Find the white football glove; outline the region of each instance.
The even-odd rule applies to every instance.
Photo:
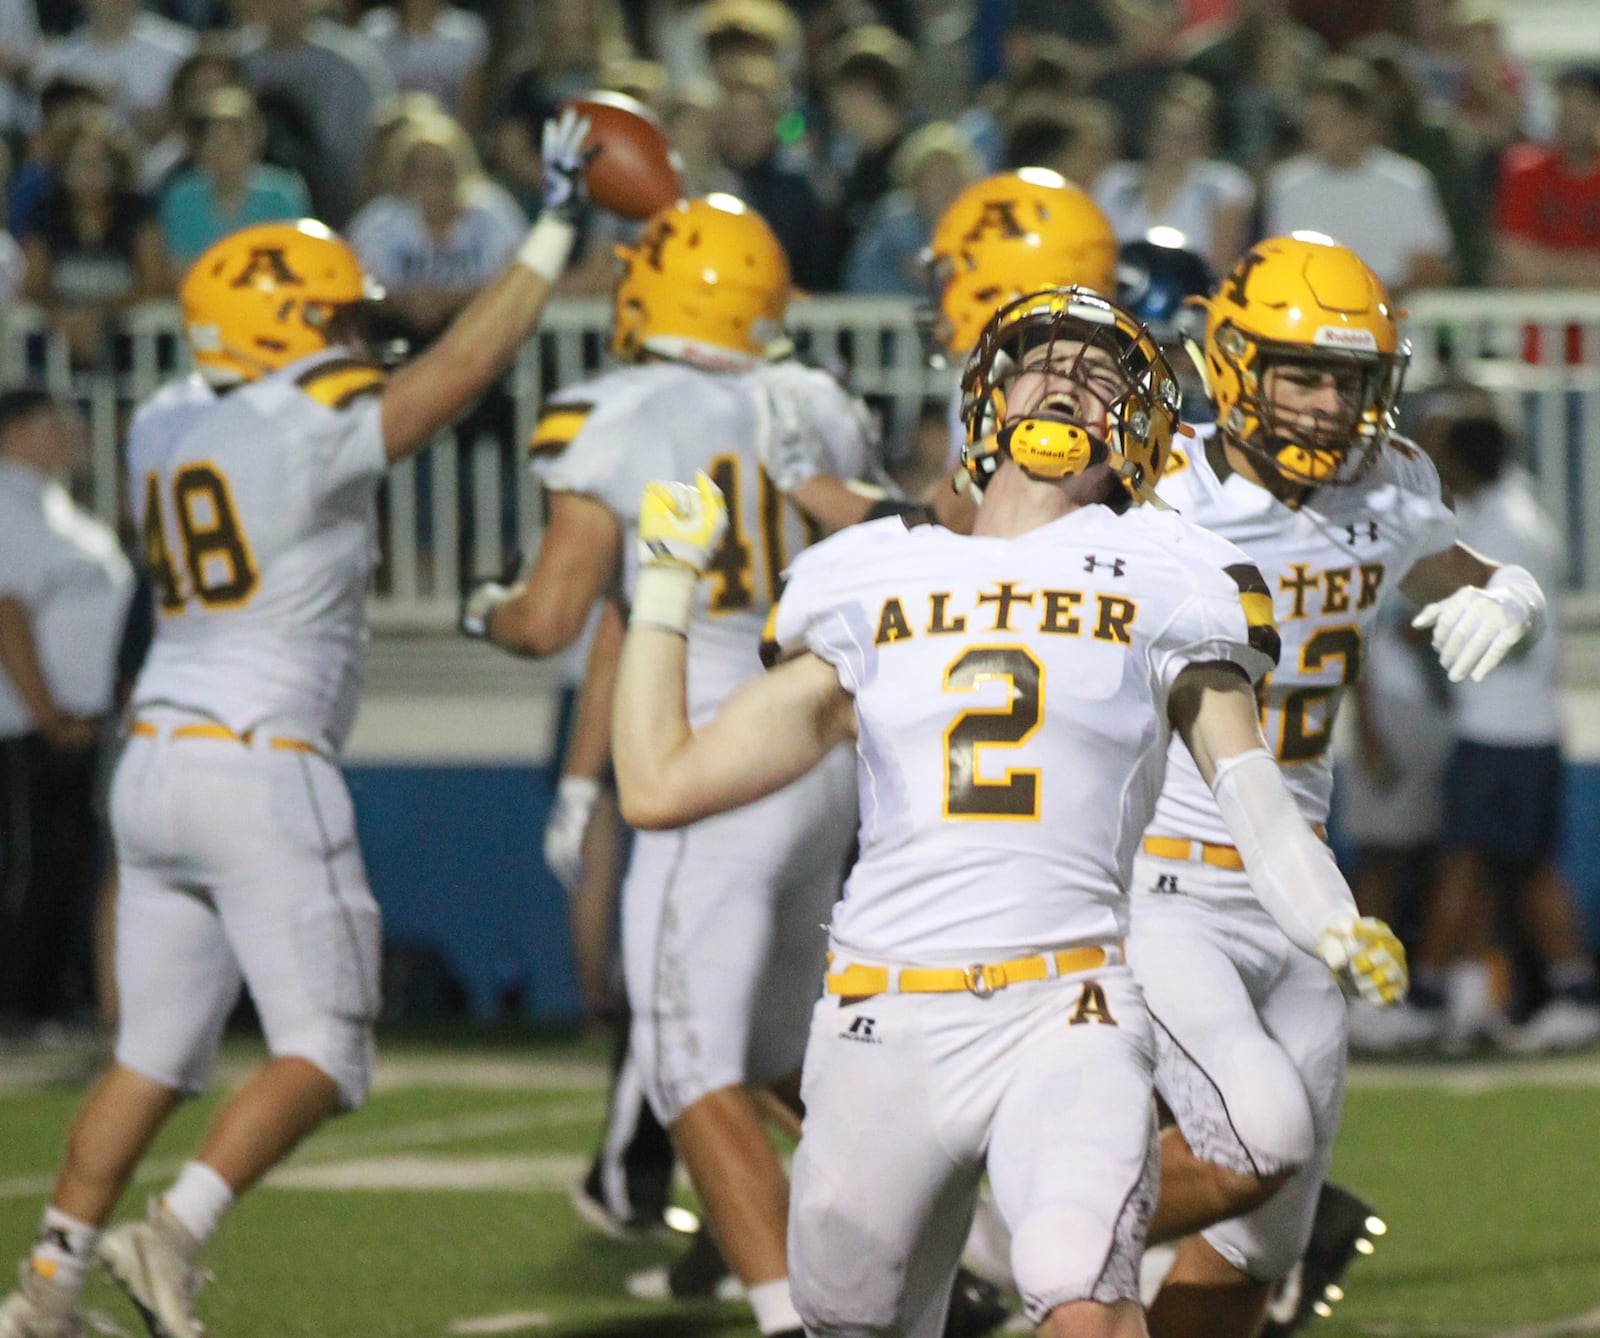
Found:
[[[678,565],[701,575],[708,569],[712,555],[720,545],[728,525],[727,504],[720,489],[704,471],[698,473],[694,484],[655,481],[648,484],[641,503],[638,530],[641,562],[645,565]]]
[[[559,117],[546,120],[542,128],[541,150],[542,170],[542,211],[574,223],[586,199],[585,172],[590,162],[600,151],[598,146],[585,152],[583,144],[591,129],[591,121],[569,106],[562,111]]]
[[[549,816],[543,837],[543,854],[546,864],[566,892],[571,895],[577,891],[583,880],[583,841],[601,790],[601,781],[590,777],[566,776],[559,781],[555,801]]]
[[[1404,948],[1387,924],[1379,918],[1346,916],[1329,922],[1321,930],[1318,940],[1318,954],[1333,973],[1343,993],[1378,1007],[1391,1007],[1403,1001],[1409,989],[1409,979]]]
[[[1411,622],[1416,629],[1433,628],[1432,644],[1450,681],[1458,683],[1467,678],[1480,683],[1521,640],[1538,633],[1544,597],[1536,581],[1525,570],[1515,567],[1499,567],[1485,587],[1463,586],[1445,599],[1427,605]]]
[[[458,623],[460,631],[467,636],[485,640],[489,634],[489,620],[495,608],[510,598],[511,589],[499,581],[485,580],[477,583],[470,590],[462,603]]]

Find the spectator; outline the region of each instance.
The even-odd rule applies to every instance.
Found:
[[[1452,239],[1436,188],[1423,165],[1380,146],[1377,84],[1368,68],[1349,58],[1331,58],[1308,89],[1302,118],[1307,150],[1272,169],[1266,185],[1263,227],[1268,236],[1308,229],[1329,234],[1356,251],[1394,293],[1450,283]]]
[[[57,76],[45,84],[39,94],[40,123],[32,137],[23,162],[10,183],[9,229],[18,237],[27,230],[33,211],[54,186],[64,144],[82,121],[94,114],[108,112],[108,102],[100,90],[80,80]]]
[[[1510,1049],[1528,1053],[1588,1046],[1600,1041],[1600,1000],[1594,964],[1585,949],[1572,894],[1557,867],[1563,776],[1561,737],[1558,620],[1552,608],[1545,633],[1523,656],[1510,659],[1483,681],[1452,684],[1452,720],[1457,743],[1446,772],[1443,854],[1412,996],[1418,1008],[1441,1005],[1441,968],[1461,955],[1474,956],[1491,923],[1482,911],[1498,903],[1513,909],[1544,970],[1544,1003],[1505,1041]],[[1561,581],[1560,527],[1539,505],[1529,477],[1510,462],[1508,434],[1493,413],[1467,409],[1440,434],[1437,460],[1442,481],[1454,492],[1462,542],[1528,568],[1553,599]]]
[[[394,93],[394,81],[372,43],[358,33],[316,16],[316,0],[241,0],[255,20],[241,42],[241,60],[247,81],[265,110],[280,118],[302,120],[295,133],[309,135],[309,157],[303,164],[272,157],[282,165],[299,167],[306,179],[318,216],[335,228],[344,226],[357,204],[356,192],[371,141],[373,111],[380,100]]]
[[[1011,0],[1007,40],[1009,66],[1015,67],[1040,37],[1055,36],[1068,44],[1074,77],[1079,86],[1086,88],[1099,79],[1154,56],[1166,46],[1172,27],[1166,5],[1159,0],[1088,0],[1084,3],[1064,5],[1057,0]]]
[[[38,22],[33,0],[0,0],[0,140],[13,149],[20,145],[28,124],[30,83],[36,78],[36,50],[39,44]]]
[[[1556,80],[1557,112],[1553,136],[1549,144],[1519,144],[1505,155],[1496,202],[1497,279],[1505,285],[1519,287],[1576,287],[1600,285],[1600,66],[1578,66],[1567,70]]]
[[[1218,100],[1208,84],[1193,75],[1178,75],[1164,85],[1150,119],[1144,141],[1144,160],[1113,163],[1094,184],[1094,196],[1122,242],[1139,240],[1155,227],[1173,228],[1185,238],[1183,245],[1203,256],[1217,273],[1226,273],[1246,247],[1255,192],[1249,177],[1237,166],[1211,157]]]
[[[849,161],[837,206],[841,229],[840,246],[847,248],[865,223],[873,206],[892,188],[891,162],[910,130],[911,117],[907,104],[906,81],[915,56],[910,44],[887,27],[871,26],[851,32],[829,54],[825,85],[829,116],[835,136],[841,141]]]
[[[1106,169],[1119,157],[1120,129],[1115,112],[1104,102],[1088,97],[1073,99],[1059,106],[1029,110],[1008,130],[1001,163],[1002,170],[1016,170],[1027,166],[1047,167],[1087,192],[1093,193]]]
[[[125,136],[102,117],[80,123],[63,146],[59,181],[35,212],[23,243],[26,260],[24,295],[45,309],[54,328],[66,339],[73,365],[86,368],[104,364],[118,314],[128,306],[167,294],[170,288],[159,226],[147,199],[137,191],[134,158]]]
[[[45,48],[34,67],[34,82],[45,82],[58,75],[70,76],[103,88],[119,121],[132,126],[144,140],[154,142],[164,129],[166,103],[172,78],[178,67],[195,49],[197,39],[191,30],[142,10],[139,0],[84,0],[85,23],[68,37]]]
[[[1493,196],[1493,159],[1477,152],[1461,114],[1428,99],[1406,57],[1405,45],[1397,38],[1381,35],[1366,39],[1350,50],[1374,74],[1379,94],[1378,109],[1385,146],[1422,164],[1428,171],[1443,206],[1455,243],[1459,280],[1463,285],[1480,286],[1486,281],[1489,256],[1489,206]]]
[[[73,503],[62,482],[82,455],[84,432],[75,412],[39,389],[16,389],[0,394],[0,760],[0,918],[0,1015],[25,1025],[62,1016],[71,1004],[86,1005],[93,999],[88,980],[72,991],[69,966],[82,941],[105,844],[94,801],[104,723],[112,708],[115,660],[134,580],[111,529]]]
[[[630,53],[615,0],[594,0],[588,4],[558,4],[548,7],[549,22],[541,27],[537,45],[514,54],[509,64],[511,71],[499,100],[490,137],[490,154],[497,176],[531,212],[536,208],[541,186],[539,140],[542,124],[564,101],[597,87],[603,65]]]
[[[476,13],[439,0],[400,0],[394,5],[370,9],[361,20],[362,29],[379,50],[400,90],[432,93],[445,111],[475,133],[482,119],[486,66],[489,54],[489,33],[484,20]]]
[[[198,116],[197,163],[172,182],[160,198],[160,218],[168,255],[183,270],[215,241],[247,225],[309,216],[312,203],[304,183],[297,174],[260,162],[266,131],[251,95],[241,88],[225,88],[210,95]]]
[[[719,92],[713,130],[716,146],[728,178],[727,187],[768,222],[788,254],[795,283],[804,290],[824,291],[834,288],[837,259],[836,225],[807,176],[779,165],[778,119],[787,100],[787,86],[775,60],[751,56],[732,67]]]
[[[667,67],[675,88],[695,79],[710,77],[722,82],[731,68],[750,57],[775,60],[791,85],[804,78],[806,64],[800,26],[789,6],[778,0],[689,0],[660,6],[653,15],[654,53]]]
[[[1028,119],[1039,119],[1054,113],[1059,104],[1082,93],[1082,86],[1073,71],[1072,44],[1061,38],[1041,34],[1030,46],[1021,66],[1003,80],[982,89],[974,104],[962,111],[956,121],[983,159],[987,171],[1003,171],[1005,137],[1009,129]]]
[[[678,90],[663,111],[663,124],[669,139],[681,159],[681,173],[685,198],[693,198],[713,192],[723,184],[725,173],[717,153],[715,127],[719,93],[717,87],[708,80],[697,80]]]
[[[362,208],[350,222],[349,238],[367,273],[387,290],[384,311],[403,336],[417,345],[428,343],[507,262],[527,230],[526,219],[488,201],[478,188],[482,174],[469,139],[459,124],[443,114],[406,123],[389,147],[383,173],[389,188]]]
[[[981,163],[958,128],[949,122],[933,122],[907,135],[890,168],[895,188],[878,201],[847,256],[843,286],[848,292],[928,296],[929,286],[922,258],[940,216],[963,188],[982,176]]]
[[[1209,82],[1220,98],[1220,138],[1226,157],[1252,170],[1260,169],[1275,157],[1292,131],[1302,95],[1325,49],[1320,38],[1291,17],[1287,0],[1238,0],[1235,19],[1193,32],[1186,69]]]
[[[147,192],[156,197],[179,174],[194,165],[203,109],[210,95],[220,89],[243,85],[243,75],[239,63],[224,39],[214,36],[202,39],[195,52],[179,66],[173,77],[168,99],[168,133],[144,153],[141,166],[141,184]]]

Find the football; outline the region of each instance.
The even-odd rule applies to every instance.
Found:
[[[592,123],[584,147],[601,149],[587,168],[586,183],[590,199],[599,207],[628,218],[642,219],[681,197],[682,185],[675,155],[657,119],[643,103],[624,94],[602,90],[573,100],[571,105]]]

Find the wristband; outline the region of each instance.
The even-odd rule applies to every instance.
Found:
[[[693,602],[699,576],[695,570],[682,564],[669,562],[653,562],[642,566],[630,614],[630,626],[651,626],[687,637],[692,613]]]
[[[567,262],[576,238],[576,230],[572,224],[547,211],[541,214],[515,253],[516,262],[528,268],[553,285],[559,278]]]

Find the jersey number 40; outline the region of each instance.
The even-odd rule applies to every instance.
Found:
[[[142,539],[145,562],[155,588],[158,607],[163,614],[180,614],[191,597],[210,610],[243,606],[255,592],[259,578],[249,545],[239,526],[227,480],[212,463],[199,462],[179,467],[171,481],[171,511],[176,521],[178,561],[168,540],[167,511],[159,474],[151,471],[145,481]]]

